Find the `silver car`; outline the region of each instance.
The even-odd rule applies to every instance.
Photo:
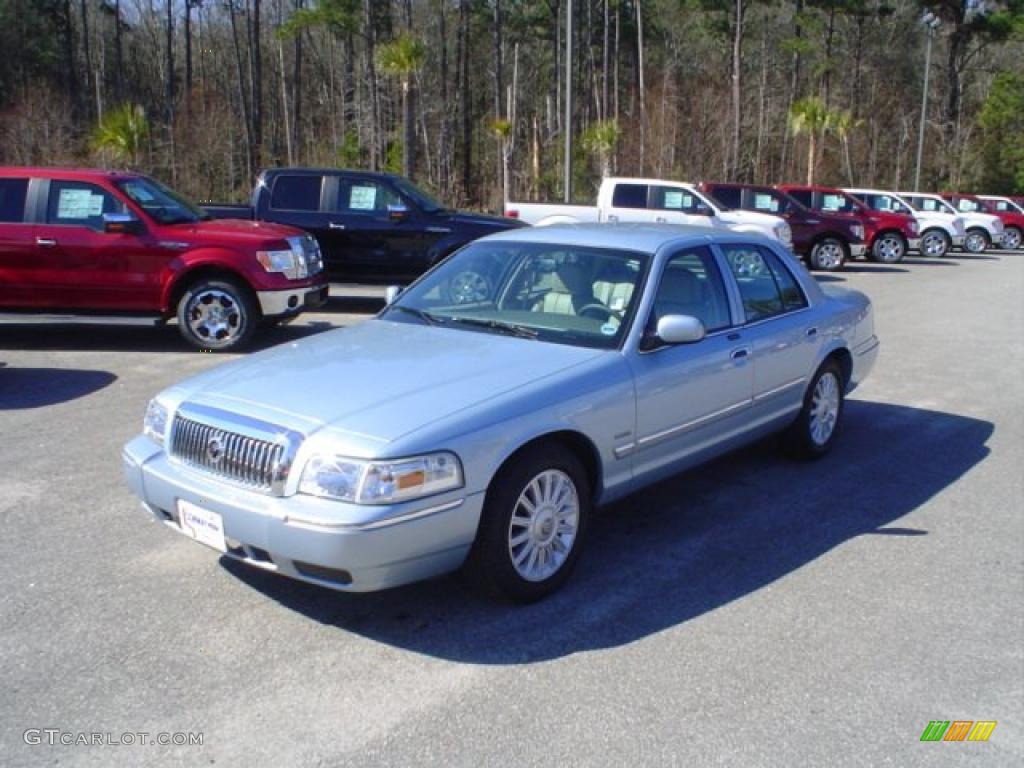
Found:
[[[123,463],[127,482],[158,522],[251,566],[340,590],[369,592],[464,568],[482,586],[519,602],[541,598],[564,583],[582,550],[594,508],[772,432],[783,431],[792,451],[812,459],[828,452],[837,437],[846,394],[869,374],[879,350],[869,299],[855,291],[822,290],[781,246],[765,238],[663,225],[587,225],[513,230],[471,243],[413,284],[371,321],[288,344],[213,369],[161,392],[147,407],[143,434],[124,446]]]

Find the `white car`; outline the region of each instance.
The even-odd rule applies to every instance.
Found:
[[[918,249],[922,256],[939,257],[945,256],[952,247],[963,248],[966,232],[965,222],[961,216],[944,210],[932,210],[918,209],[901,193],[875,189],[848,188],[844,190],[853,195],[874,210],[887,211],[912,215],[918,223],[920,238]]]
[[[938,195],[918,192],[900,192],[899,194],[919,212],[944,212],[964,219],[965,235],[962,246],[965,251],[972,253],[981,253],[988,247],[988,243],[998,246],[1003,240],[1003,225],[999,218],[993,215],[975,212],[958,211],[948,202]]]
[[[1024,247],[1024,208],[1006,196],[978,195],[988,206],[990,211],[1001,218],[1004,223],[1004,235],[1001,247],[1012,250]]]
[[[751,211],[727,209],[699,191],[691,183],[641,178],[605,178],[602,182],[595,207],[546,203],[507,202],[504,215],[538,226],[573,223],[653,223],[676,224],[763,235],[778,241],[792,252],[792,232],[785,220],[779,216]]]

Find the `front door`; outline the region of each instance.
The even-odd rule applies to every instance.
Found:
[[[690,247],[674,255],[667,263],[660,276],[654,306],[646,321],[647,339],[651,339],[659,319],[666,315],[690,315],[703,321],[707,335],[699,342],[671,346],[648,341],[630,359],[636,381],[637,413],[634,468],[637,476],[648,475],[695,454],[730,435],[740,432],[752,399],[753,375],[752,350],[740,330],[733,327],[723,275],[711,251],[706,247]]]
[[[25,220],[26,200],[29,181],[27,178],[0,178],[0,308],[11,308],[37,305],[36,293],[34,285],[37,256],[35,242],[35,226]]]

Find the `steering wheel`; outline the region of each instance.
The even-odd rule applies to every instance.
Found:
[[[599,303],[590,303],[577,310],[576,314],[580,316],[585,316],[588,311],[596,310],[604,314],[606,320],[613,318],[619,318],[622,316],[603,304]]]

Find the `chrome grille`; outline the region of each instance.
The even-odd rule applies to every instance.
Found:
[[[175,414],[172,425],[170,441],[170,456],[178,461],[216,476],[265,493],[280,493],[301,436],[285,429],[207,407],[185,404]]]

